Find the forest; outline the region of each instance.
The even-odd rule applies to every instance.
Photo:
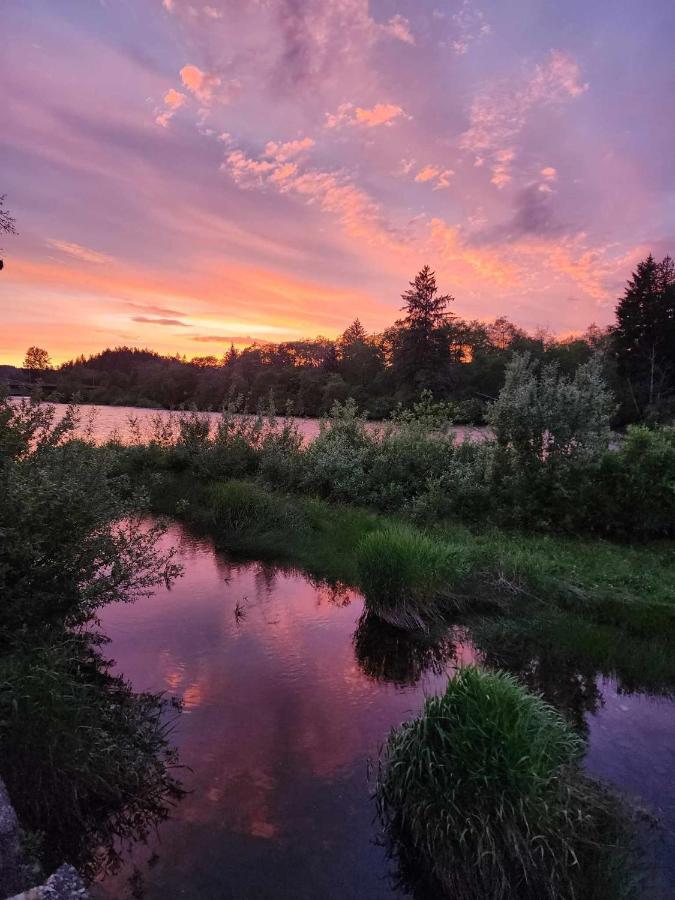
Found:
[[[507,365],[515,354],[527,353],[536,363],[555,364],[560,373],[570,377],[595,354],[601,356],[604,379],[617,400],[612,422],[616,428],[636,421],[669,422],[675,408],[675,265],[669,256],[659,261],[650,256],[638,264],[617,304],[615,323],[605,329],[591,324],[583,334],[559,338],[543,331],[530,335],[503,316],[491,322],[467,321],[456,312],[454,298],[440,293],[433,270],[425,265],[402,295],[402,317],[379,334],[369,334],[356,318],[336,340],[322,337],[281,343],[257,343],[239,350],[233,344],[221,356],[167,357],[147,349],[116,347],[87,357],[82,356],[51,370],[47,352],[35,346],[28,350],[23,373],[31,383],[42,380],[49,384],[48,398],[106,404],[215,410],[236,399],[240,409],[253,412],[272,401],[277,411],[308,417],[326,414],[334,404],[352,398],[369,419],[385,419],[400,406],[409,408],[425,390],[453,406],[452,417],[456,423],[483,424],[488,404],[495,400],[503,384]]]

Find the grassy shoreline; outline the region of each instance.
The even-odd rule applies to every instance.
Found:
[[[630,689],[640,684],[661,692],[675,690],[675,653],[668,635],[675,620],[675,557],[671,542],[664,541],[630,547],[604,541],[545,535],[529,535],[492,528],[471,531],[463,526],[441,524],[425,529],[367,509],[304,496],[271,491],[254,481],[199,480],[192,477],[163,474],[151,487],[151,507],[154,512],[176,518],[209,534],[221,550],[297,567],[317,579],[342,583],[364,592],[368,607],[381,614],[387,598],[380,597],[363,549],[374,542],[373,556],[392,582],[391,569],[397,570],[396,597],[415,616],[470,624],[496,658],[504,648],[548,648],[608,675],[615,675]],[[424,543],[427,553],[438,554],[445,560],[435,573],[425,557],[398,566],[391,553],[391,537]]]

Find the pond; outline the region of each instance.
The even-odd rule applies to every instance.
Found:
[[[468,635],[454,632],[432,646],[408,642],[401,634],[363,617],[363,599],[354,592],[314,583],[302,574],[254,562],[237,562],[215,551],[209,540],[194,536],[176,524],[165,539],[177,547],[186,573],[173,587],[135,603],[109,606],[102,614],[102,631],[112,639],[105,652],[137,690],[165,691],[185,700],[173,734],[184,770],[181,776],[189,792],[149,841],[126,854],[121,869],[94,887],[95,898],[176,898],[249,900],[332,900],[400,898],[409,895],[395,883],[395,867],[381,844],[368,769],[391,728],[419,711],[426,694],[441,691],[455,667],[478,659]],[[592,686],[593,702],[588,701],[588,684],[579,701],[589,740],[587,767],[647,804],[663,820],[656,851],[660,883],[648,896],[673,897],[675,876],[675,706],[671,700],[620,694],[613,682],[597,678]]]

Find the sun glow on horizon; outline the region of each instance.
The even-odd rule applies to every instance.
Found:
[[[339,335],[357,315],[371,333],[380,331],[398,318],[401,292],[424,263],[435,269],[440,288],[456,297],[455,312],[468,320],[507,316],[521,327],[577,334],[593,322],[607,325],[626,277],[646,251],[666,252],[675,224],[668,198],[675,176],[667,165],[668,128],[649,129],[670,80],[670,44],[641,29],[639,13],[626,6],[635,28],[607,21],[608,3],[542,10],[536,33],[516,10],[465,0],[440,8],[430,0],[394,12],[384,0],[309,0],[299,7],[277,0],[261,5],[141,0],[127,19],[117,5],[96,6],[77,0],[67,7],[31,0],[5,11],[8,114],[0,187],[20,234],[2,236],[6,265],[0,276],[0,362],[19,364],[28,344],[47,346],[55,362],[122,344],[193,356],[257,342]],[[624,78],[618,55],[588,49],[587,41],[561,25],[582,21],[585,33],[641,53],[649,45],[650,71]],[[664,0],[651,12],[666,35],[674,13]]]

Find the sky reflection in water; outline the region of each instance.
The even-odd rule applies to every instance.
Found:
[[[208,540],[196,539],[175,525],[166,539],[179,547],[186,574],[172,589],[133,604],[109,607],[102,616],[102,629],[112,640],[106,651],[138,690],[164,690],[183,697],[185,706],[174,733],[190,792],[149,846],[137,847],[123,869],[95,890],[99,897],[304,899],[386,898],[405,895],[392,881],[392,865],[380,845],[366,770],[392,727],[419,710],[426,694],[441,690],[454,666],[475,660],[471,643],[452,639],[406,642],[396,630],[381,632],[364,611],[358,594],[315,585],[299,574],[255,563],[234,564],[215,552]],[[589,718],[589,768],[651,802],[663,816],[667,845],[662,849],[665,877],[675,885],[675,872],[666,852],[675,846],[675,788],[671,785],[675,750],[675,718],[672,701],[618,695],[611,682],[598,682],[603,702]]]

